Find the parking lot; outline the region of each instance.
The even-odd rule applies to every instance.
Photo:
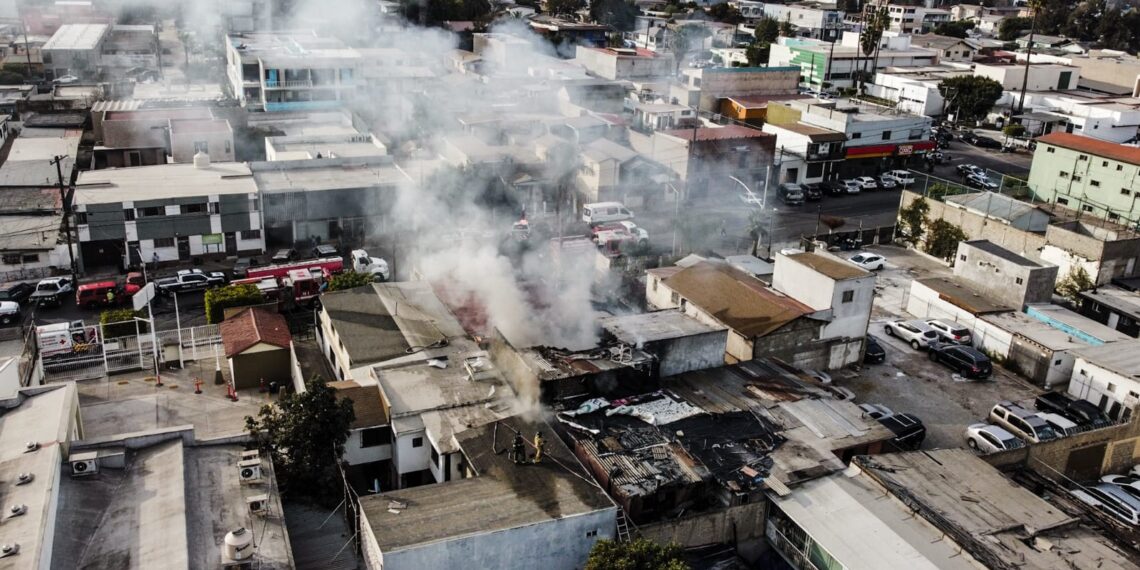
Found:
[[[984,422],[993,405],[1004,400],[1018,401],[1032,399],[1041,391],[1001,367],[995,365],[993,375],[985,381],[970,381],[959,377],[943,365],[930,361],[926,351],[916,351],[899,339],[884,334],[884,323],[894,319],[914,319],[902,309],[911,280],[950,274],[949,268],[914,251],[892,246],[878,246],[866,249],[887,257],[889,265],[878,274],[876,302],[869,331],[885,349],[887,356],[885,364],[865,365],[859,373],[839,374],[835,382],[852,390],[857,396],[856,402],[883,404],[896,413],[911,413],[921,419],[927,428],[927,437],[922,448],[964,447],[964,431],[969,424]]]

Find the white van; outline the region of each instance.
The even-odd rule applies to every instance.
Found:
[[[619,202],[600,202],[598,203],[591,203],[583,205],[582,216],[582,220],[591,226],[604,223],[632,220],[635,216],[624,205]]]
[[[1055,413],[1041,412],[1037,414],[1048,423],[1060,435],[1073,435],[1079,432],[1079,426],[1074,422]]]

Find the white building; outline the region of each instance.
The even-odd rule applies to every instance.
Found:
[[[362,59],[359,52],[345,45],[339,40],[310,33],[281,33],[260,32],[226,36],[226,75],[233,93],[244,108],[266,111],[307,111],[333,109],[341,106],[341,101],[353,97],[357,87],[357,78]]]
[[[112,27],[106,24],[65,24],[59,28],[43,46],[41,51],[46,76],[50,79],[71,75],[82,79],[93,77],[98,70],[103,46]]]
[[[1090,401],[1114,419],[1123,420],[1130,418],[1140,401],[1140,342],[1129,340],[1082,349],[1075,351],[1076,359],[1068,389],[1070,395]]]
[[[889,30],[909,34],[919,32],[929,32],[940,24],[951,21],[951,12],[947,10],[917,6],[888,4]]]
[[[844,15],[843,11],[823,7],[819,5],[803,4],[789,4],[750,2],[740,2],[738,8],[746,19],[757,19],[764,17],[774,19],[780,22],[790,22],[796,29],[797,35],[830,41],[837,39],[842,28]]]
[[[1130,96],[1122,97],[1106,95],[1083,90],[1072,89],[1065,91],[1027,91],[1021,121],[1030,135],[1037,136],[1059,130],[1114,143],[1135,143],[1140,125],[1140,100]],[[1006,92],[998,104],[1015,110],[1020,98],[1020,92]]]
[[[601,48],[578,45],[574,61],[596,76],[613,80],[626,80],[650,78],[662,78],[672,75],[675,70],[673,55],[664,51],[660,53],[645,49],[629,48]]]
[[[149,263],[156,254],[160,261],[188,261],[196,257],[223,257],[246,253],[260,253],[265,251],[259,193],[248,166],[243,163],[211,163],[206,155],[200,155],[195,162],[86,171],[80,173],[74,196],[74,211],[84,267],[105,266],[125,266],[141,261]]]
[[[863,53],[859,47],[859,33],[845,32],[837,44],[812,39],[780,37],[771,47],[768,63],[769,67],[797,66],[802,69],[802,83],[819,89],[825,82],[830,85],[829,90],[855,86],[853,73],[862,69],[872,72],[892,67],[923,67],[938,63],[938,54],[936,50],[912,46],[910,36],[892,32],[885,32],[880,42],[877,63]]]
[[[875,275],[846,261],[824,253],[801,253],[789,255],[777,253],[772,287],[818,311],[828,311],[828,321],[823,327],[820,339],[861,339],[866,336],[874,298]],[[854,359],[844,365],[859,361],[860,353],[855,350]]]
[[[845,160],[840,166],[848,171],[867,165],[852,163],[853,159],[870,159],[897,158],[901,159],[933,149],[935,144],[930,140],[931,118],[923,116],[914,115],[885,107],[847,99],[822,101],[813,99],[785,101],[768,105],[768,122],[782,125],[791,122],[780,118],[789,110],[794,111],[792,117],[798,116],[799,123],[843,133],[847,136],[844,155]]]
[[[897,109],[911,113],[930,117],[942,115],[945,111],[945,101],[938,88],[939,82],[953,77],[973,75],[973,70],[968,66],[959,64],[939,65],[939,66],[904,68],[889,68],[877,73],[872,84],[868,85],[868,94],[897,103]]]
[[[1054,91],[1075,89],[1080,79],[1080,68],[1061,64],[1035,63],[1029,66],[1029,77],[1026,89],[1030,91]],[[1021,90],[1026,71],[1024,64],[985,64],[979,63],[974,66],[975,75],[992,79],[1000,83],[1005,90]]]

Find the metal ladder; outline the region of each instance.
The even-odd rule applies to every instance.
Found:
[[[617,511],[616,521],[617,525],[616,529],[617,533],[616,540],[619,542],[631,542],[631,535],[628,522],[624,511],[625,510],[619,507]]]

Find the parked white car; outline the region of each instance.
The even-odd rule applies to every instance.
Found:
[[[969,425],[966,431],[967,444],[970,448],[983,454],[994,453],[1024,447],[1025,442],[1003,428],[998,426],[984,423]]]
[[[878,184],[876,180],[872,177],[868,176],[863,176],[854,178],[853,181],[858,184],[862,190],[873,190],[878,188]]]
[[[864,269],[872,271],[875,270],[882,270],[885,266],[885,258],[880,255],[872,253],[861,253],[849,258],[850,262]]]
[[[887,335],[899,338],[911,345],[912,349],[919,350],[924,349],[929,347],[931,343],[936,342],[938,337],[936,332],[923,321],[919,320],[914,320],[908,321],[899,320],[890,322],[885,325],[885,331]]]
[[[862,185],[854,180],[847,180],[842,182],[845,188],[846,193],[851,194],[856,194],[860,193],[862,189]]]
[[[910,172],[905,170],[892,170],[883,174],[883,178],[888,178],[900,185],[905,187],[916,182],[914,175]]]
[[[1140,501],[1140,478],[1124,475],[1106,475],[1101,478],[1102,482],[1118,486],[1123,491]]]
[[[1101,483],[1077,488],[1069,491],[1074,497],[1088,505],[1099,509],[1123,522],[1132,526],[1140,526],[1140,500],[1136,500],[1116,486],[1108,483]]]
[[[1129,472],[1129,476],[1140,478],[1140,464],[1135,464]]]
[[[937,319],[932,319],[924,322],[936,331],[941,341],[964,345],[972,345],[972,340],[970,330],[959,324]]]

